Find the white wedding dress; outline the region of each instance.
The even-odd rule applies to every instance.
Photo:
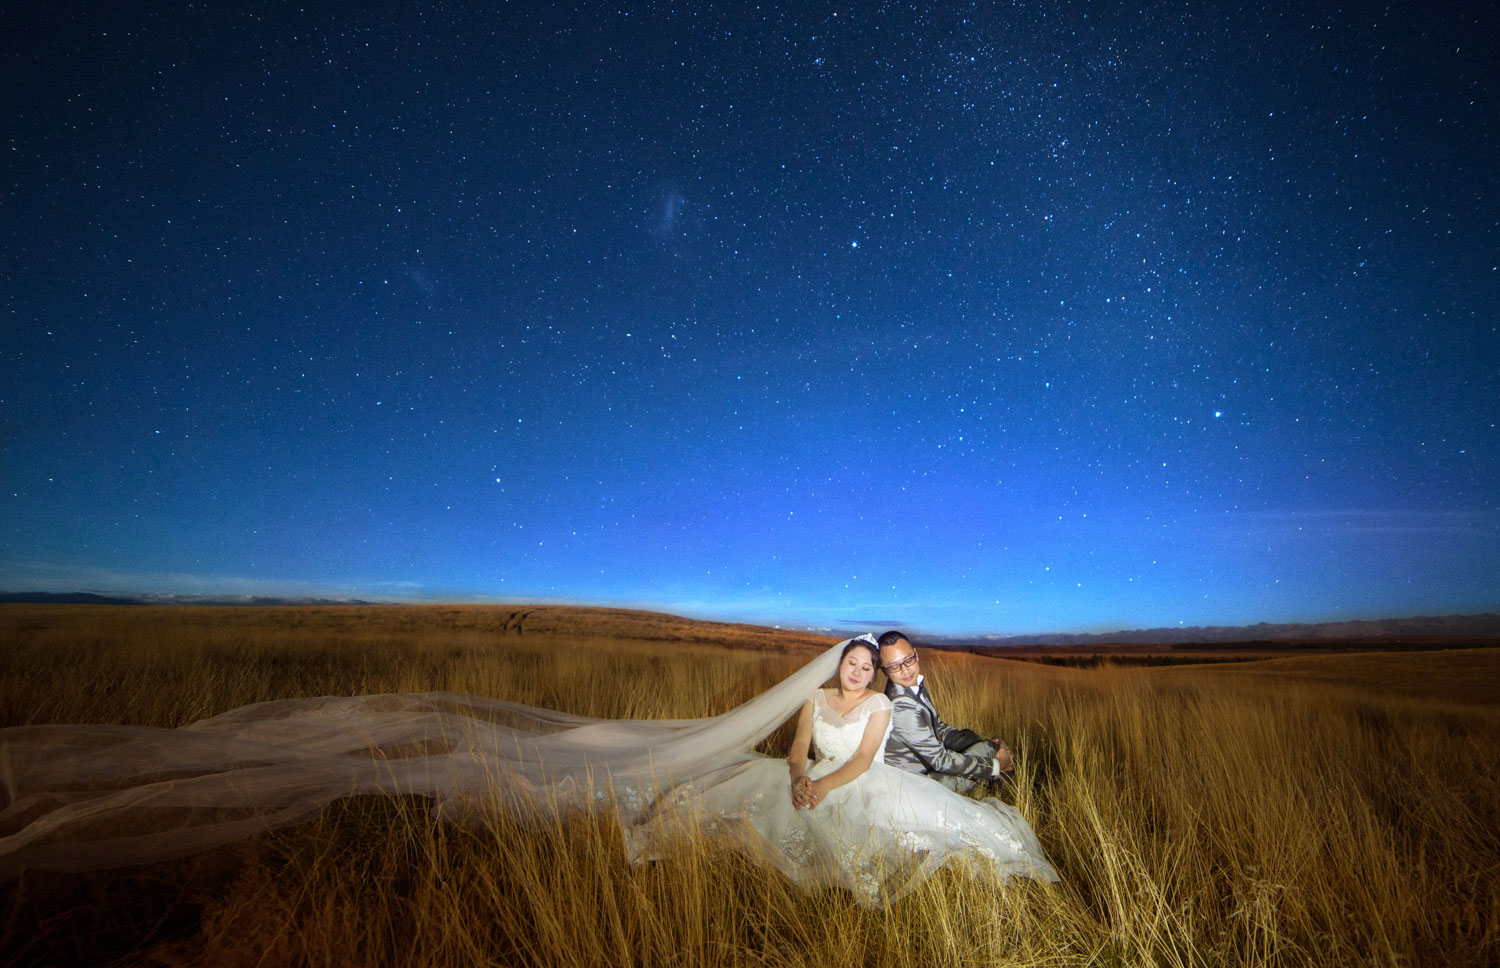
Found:
[[[799,809],[792,805],[787,760],[762,757],[725,767],[675,788],[625,833],[633,861],[670,855],[672,838],[687,830],[729,841],[808,891],[834,886],[846,888],[866,907],[895,902],[952,857],[962,857],[985,865],[1000,878],[1017,875],[1053,882],[1058,880],[1033,831],[1017,809],[996,799],[975,800],[959,795],[932,780],[883,763],[884,741],[891,731],[888,725],[871,767],[856,779],[832,790],[815,808]],[[832,708],[823,689],[814,690],[808,700],[813,703],[813,744],[818,756],[806,772],[814,780],[838,769],[857,753],[871,715],[893,708],[888,698],[876,693],[844,716]]]
[[[651,855],[673,818],[694,815],[713,819],[724,832],[804,886],[843,883],[866,900],[890,899],[955,853],[992,860],[1000,874],[1021,873],[1056,879],[1028,826],[1011,807],[961,798],[929,780],[876,763],[866,776],[835,791],[815,812],[792,811],[786,763],[750,752],[836,671],[841,642],[774,687],[722,715],[699,720],[600,720],[474,696],[432,693],[290,699],[251,704],[178,729],[108,725],[40,725],[0,730],[0,877],[26,870],[93,870],[172,859],[309,819],[340,798],[371,795],[420,798],[439,819],[461,819],[490,809],[552,818],[561,812],[605,808],[615,811],[636,859]],[[845,719],[825,708],[815,723],[819,775],[836,767],[856,749],[874,698]]]

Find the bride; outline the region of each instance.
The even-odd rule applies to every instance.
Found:
[[[289,699],[253,704],[177,729],[111,725],[26,726],[0,730],[0,877],[28,869],[90,870],[172,859],[311,818],[337,799],[357,795],[420,796],[440,819],[459,819],[484,810],[555,813],[607,806],[619,817],[633,861],[658,856],[687,821],[730,840],[807,889],[841,884],[866,904],[891,903],[953,855],[989,862],[998,874],[1058,879],[1017,810],[995,800],[973,801],[882,762],[890,701],[871,691],[876,651],[868,636],[834,646],[785,680],[724,715],[696,720],[602,720],[448,692]],[[783,762],[749,751],[800,708],[791,757]],[[818,689],[837,670],[837,687]]]
[[[885,744],[891,728],[891,701],[871,688],[879,655],[874,641],[864,635],[841,645],[836,687],[813,690],[800,709],[790,756],[785,762],[763,757],[719,769],[671,790],[650,814],[626,830],[632,859],[662,855],[661,843],[676,829],[699,829],[729,840],[808,891],[828,886],[844,886],[867,906],[894,902],[953,856],[988,862],[998,876],[1021,875],[1052,882],[1059,880],[1029,825],[1015,808],[996,799],[971,800],[927,778],[883,763]],[[819,756],[809,765],[810,747]]]

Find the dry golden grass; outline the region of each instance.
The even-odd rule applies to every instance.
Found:
[[[455,690],[601,716],[662,715],[634,708],[655,700],[612,685],[621,668],[610,657],[646,648],[649,669],[702,681],[684,693],[707,716],[724,696],[751,697],[763,684],[732,673],[715,680],[676,657],[732,651],[743,659],[776,670],[795,668],[805,656],[834,640],[824,637],[752,626],[701,622],[648,612],[595,608],[482,606],[179,607],[0,605],[0,726],[56,722],[132,723],[175,727],[252,702],[293,696]],[[596,659],[572,669],[581,642]],[[606,679],[599,689],[576,683],[578,676]],[[513,649],[524,661],[510,660]]]
[[[810,897],[706,840],[654,865],[628,866],[614,824],[602,813],[524,827],[496,812],[475,829],[437,826],[414,804],[375,799],[341,803],[313,822],[182,862],[83,876],[32,874],[0,888],[0,962],[234,965],[959,965],[1491,965],[1500,960],[1499,710],[1469,702],[1449,682],[1453,669],[1498,687],[1493,652],[1408,656],[1341,655],[1284,661],[1314,666],[1252,673],[1255,664],[1204,668],[1077,670],[927,651],[924,664],[949,718],[1009,738],[1021,760],[1015,796],[1065,879],[1060,886],[996,885],[981,872],[949,869],[888,911],[864,911],[837,890]],[[602,638],[612,621],[591,613],[572,626],[562,612],[505,632],[506,609],[116,609],[19,607],[0,609],[0,722],[91,721],[179,725],[247,702],[295,695],[453,689],[604,716],[695,716],[720,711],[756,693],[802,663],[817,639],[728,627],[729,649],[667,617],[623,613],[616,626],[638,636]],[[1420,699],[1424,668],[1440,701]],[[766,746],[785,748],[786,730]]]
[[[1483,648],[1384,653],[1307,655],[1274,658],[1263,661],[1228,664],[1217,669],[1225,675],[1344,686],[1358,692],[1415,699],[1425,703],[1452,703],[1500,706],[1500,648]]]

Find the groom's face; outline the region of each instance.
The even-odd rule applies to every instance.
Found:
[[[881,649],[881,665],[890,680],[903,687],[915,687],[920,672],[916,651],[907,639],[900,639],[892,644]]]

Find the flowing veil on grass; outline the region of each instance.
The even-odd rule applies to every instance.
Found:
[[[795,713],[810,692],[833,674],[843,643],[839,643],[758,696],[718,716],[683,720],[606,720],[449,692],[289,699],[250,704],[178,729],[117,725],[47,725],[0,729],[0,773],[9,796],[0,820],[0,873],[23,869],[92,870],[179,857],[311,817],[338,799],[366,794],[425,798],[440,816],[454,817],[498,800],[520,810],[541,799],[553,810],[582,809],[599,800],[612,798],[626,824],[664,788],[752,755],[749,750]]]

